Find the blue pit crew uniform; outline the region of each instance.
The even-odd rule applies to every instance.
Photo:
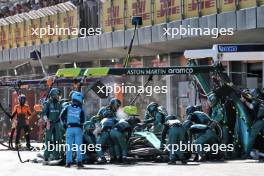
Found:
[[[72,154],[73,144],[76,144],[77,148],[77,164],[78,166],[82,166],[82,162],[81,145],[83,142],[83,135],[82,126],[84,122],[85,116],[81,106],[82,106],[83,97],[81,93],[77,92],[76,92],[72,94],[72,104],[67,106],[62,112],[61,115],[61,119],[66,127],[66,144],[67,148],[66,155],[66,166],[68,166],[69,167],[72,163]]]

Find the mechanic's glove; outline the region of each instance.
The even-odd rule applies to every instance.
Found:
[[[46,129],[49,130],[50,130],[50,127],[51,125],[49,120],[47,120],[46,123]]]
[[[12,122],[12,128],[16,128],[18,123],[16,119],[15,118]]]
[[[29,119],[26,119],[26,125],[29,125],[30,124]]]

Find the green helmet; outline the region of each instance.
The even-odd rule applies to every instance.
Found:
[[[110,102],[109,106],[113,107],[115,111],[121,106],[121,101],[120,100],[116,98],[112,98],[110,101]]]
[[[61,94],[61,91],[57,88],[52,88],[49,95],[50,95],[50,98],[54,100],[59,101],[59,98]]]
[[[199,104],[194,106],[196,111],[204,111],[202,110],[202,106],[203,105]]]
[[[91,122],[95,124],[96,123],[100,122],[102,119],[103,118],[98,115],[95,115],[91,117],[90,120]]]
[[[84,132],[85,131],[94,131],[95,127],[95,124],[90,121],[86,121],[83,125]]]
[[[192,113],[196,110],[194,106],[187,106],[185,110],[186,111],[186,115],[188,115]]]
[[[157,103],[153,102],[151,102],[147,107],[147,111],[150,113],[152,113],[158,109],[159,105]]]
[[[211,106],[215,106],[218,100],[217,99],[216,95],[214,93],[210,93],[212,94],[208,95],[208,102],[209,102]]]
[[[168,116],[168,113],[165,107],[163,106],[159,106],[158,109],[158,111],[162,114],[166,116]]]

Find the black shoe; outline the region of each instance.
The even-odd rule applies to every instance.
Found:
[[[9,149],[14,149],[12,141],[9,141],[8,145],[9,143],[8,147],[9,145]]]
[[[199,162],[203,162],[207,161],[206,155],[199,155],[198,163]]]
[[[129,162],[129,161],[127,157],[123,157],[122,160],[123,163],[128,164]]]
[[[199,154],[196,153],[192,154],[191,158],[192,157],[194,162],[198,162],[199,160]]]
[[[116,158],[112,159],[112,157],[109,161],[110,164],[118,163],[118,160]]]
[[[71,163],[67,163],[65,166],[66,168],[70,168],[71,167]]]
[[[42,163],[43,166],[44,164],[44,166],[49,164],[48,160],[44,160]]]
[[[159,163],[164,161],[164,158],[163,157],[159,155],[160,156],[155,157],[155,159],[151,162],[155,163]]]
[[[80,162],[77,163],[77,168],[84,168],[84,165]]]
[[[168,165],[176,165],[176,161],[172,160],[171,159],[168,163]]]
[[[248,159],[250,159],[250,156],[247,154],[243,154],[241,157],[243,160]]]
[[[183,160],[181,161],[182,165],[186,165],[187,163],[187,161],[185,160]]]
[[[28,147],[27,145],[27,149],[28,151],[32,151],[34,147],[33,148],[30,144]]]
[[[123,163],[124,161],[122,157],[119,157],[116,161],[115,163]]]

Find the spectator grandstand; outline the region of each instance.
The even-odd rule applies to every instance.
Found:
[[[52,6],[57,4],[62,3],[69,1],[70,0],[1,0],[0,3],[0,18],[2,18],[15,15],[18,14],[28,12],[31,10],[37,10],[41,8]],[[85,0],[71,0],[72,3],[77,6],[87,1]]]

